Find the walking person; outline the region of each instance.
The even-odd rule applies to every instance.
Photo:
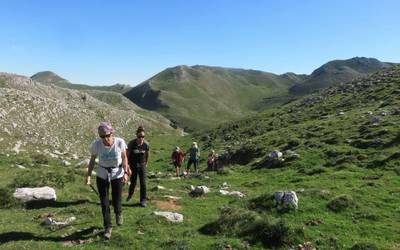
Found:
[[[172,161],[176,171],[176,176],[178,177],[180,174],[180,169],[184,160],[185,155],[183,151],[181,150],[179,146],[176,146],[176,147],[171,156]]]
[[[140,205],[145,208],[147,204],[146,191],[146,184],[147,166],[149,158],[149,143],[145,139],[145,131],[141,125],[136,132],[136,139],[131,140],[128,144],[127,154],[129,166],[132,172],[130,180],[131,182],[127,199],[128,202],[132,197],[136,188],[137,177],[139,177],[140,185]]]
[[[195,172],[198,173],[198,165],[200,156],[200,152],[196,142],[193,142],[191,147],[188,151],[189,155],[189,159],[187,165],[187,174],[189,174],[191,165],[193,164],[195,169]]]
[[[210,171],[215,171],[215,151],[213,150],[211,150],[208,156],[207,163],[207,170]]]
[[[100,200],[103,218],[103,222],[105,230],[104,235],[105,239],[109,240],[111,238],[112,226],[110,211],[109,188],[111,183],[112,203],[116,217],[116,225],[122,225],[123,221],[121,205],[122,188],[123,184],[127,182],[130,171],[128,164],[126,152],[127,147],[125,141],[121,138],[114,136],[115,131],[110,123],[102,122],[98,128],[98,134],[100,138],[92,142],[90,150],[91,156],[85,181],[85,185],[91,185],[91,175],[95,165],[95,161],[97,157],[99,158],[98,165],[96,172],[96,182]]]

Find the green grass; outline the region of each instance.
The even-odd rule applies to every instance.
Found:
[[[58,199],[55,206],[32,209],[25,209],[19,205],[13,205],[9,208],[0,210],[0,235],[1,249],[21,249],[25,248],[56,249],[69,239],[88,239],[92,241],[79,246],[85,249],[111,249],[115,248],[150,249],[217,249],[228,244],[238,249],[245,249],[245,245],[250,244],[253,250],[271,246],[261,232],[282,232],[275,227],[270,226],[281,221],[291,237],[283,237],[281,248],[289,248],[303,242],[310,241],[320,249],[348,249],[357,243],[373,243],[381,249],[396,249],[400,225],[399,210],[398,206],[400,199],[398,195],[400,182],[393,170],[367,169],[354,166],[344,167],[340,169],[332,168],[311,175],[299,171],[295,168],[250,170],[244,166],[232,166],[227,176],[209,172],[210,179],[197,179],[169,180],[168,176],[157,179],[148,179],[148,189],[161,185],[173,191],[149,191],[150,204],[146,209],[132,206],[139,198],[136,193],[131,203],[123,202],[123,211],[125,223],[122,227],[114,227],[112,241],[106,242],[90,230],[94,228],[102,229],[101,212],[97,197],[91,189],[83,185],[83,170],[75,170],[59,166],[56,162],[50,162],[49,166],[33,163],[29,156],[17,158],[2,155],[0,164],[1,188],[11,192],[18,181],[26,178],[31,172],[34,177],[36,172],[49,173],[57,172],[61,176],[74,176],[63,181],[64,185],[57,185],[57,181],[43,174],[45,180],[56,187]],[[168,160],[174,145],[190,145],[189,137],[178,138],[170,136],[149,138],[152,150],[150,170],[173,174],[173,169]],[[171,195],[183,197],[177,204],[181,207],[177,212],[184,214],[184,222],[180,224],[172,224],[152,215],[152,211],[159,210],[154,202],[167,201],[162,195]],[[268,204],[263,197],[270,197],[276,190],[303,190],[298,192],[300,209],[283,212]],[[221,230],[212,234],[204,233],[200,229],[211,223],[227,222],[219,217],[224,206],[233,209],[239,217],[248,213],[256,219],[251,223],[233,222],[234,228],[227,228],[222,224]],[[70,226],[55,230],[48,229],[40,225],[39,216],[50,213],[61,219],[74,216],[78,219]],[[332,211],[329,207],[330,201],[343,195],[350,195],[355,204],[339,211]],[[244,200],[218,194],[218,188],[224,181],[231,185],[231,190],[238,190],[248,195]],[[189,185],[206,185],[211,188],[211,192],[203,197],[193,198],[189,194]],[[26,161],[27,169],[10,168],[10,163]],[[319,218],[323,223],[317,226],[307,225],[307,221]],[[124,198],[128,188],[124,187]],[[370,176],[381,176],[376,179]],[[205,169],[205,163],[200,166]]]

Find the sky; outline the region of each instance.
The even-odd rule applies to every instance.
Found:
[[[269,0],[144,0],[140,1],[60,0],[0,0],[0,72],[8,72],[30,76],[37,72],[49,70],[74,83],[97,85],[109,85],[117,83],[136,85],[146,80],[164,69],[178,65],[206,65],[260,70],[279,74],[287,72],[310,74],[314,69],[331,60],[338,59],[346,59],[357,56],[373,57],[385,62],[400,62],[400,19],[398,15],[400,8],[400,1],[394,0]]]

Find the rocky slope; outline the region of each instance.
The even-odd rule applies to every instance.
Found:
[[[155,131],[166,133],[177,133],[169,126],[170,121],[156,113],[143,110],[118,93],[93,90],[88,92],[59,87],[55,85],[45,85],[34,81],[28,77],[5,73],[0,73],[0,128],[1,132],[0,141],[0,147],[3,152],[16,153],[25,151],[30,152],[56,152],[71,157],[87,156],[87,149],[90,142],[97,137],[97,127],[100,121],[110,121],[114,126],[118,135],[126,139],[132,138],[137,125],[143,125],[151,133]]]
[[[329,62],[325,64],[313,71],[311,75],[307,76],[305,80],[300,82],[294,86],[290,88],[290,93],[296,95],[303,95],[314,91],[320,89],[326,88],[334,84],[339,83],[343,83],[348,82],[375,72],[382,69],[391,67],[395,64],[391,63],[382,62],[374,58],[356,57],[351,59],[343,60],[334,60]]]

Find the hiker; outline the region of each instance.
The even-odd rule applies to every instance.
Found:
[[[184,163],[185,156],[184,152],[181,150],[179,146],[176,146],[174,151],[173,152],[171,156],[172,161],[176,171],[176,176],[178,177],[180,174],[180,169],[182,165],[183,161]]]
[[[193,164],[195,169],[195,172],[198,173],[198,166],[200,154],[200,152],[196,142],[193,142],[191,147],[188,151],[189,155],[189,159],[187,165],[187,174],[189,174],[191,165]]]
[[[118,226],[122,225],[123,221],[121,205],[121,199],[123,183],[126,183],[131,172],[128,166],[126,151],[127,147],[125,141],[121,138],[114,136],[115,131],[110,123],[102,122],[98,128],[98,134],[100,138],[92,142],[90,150],[91,156],[85,181],[85,185],[91,185],[91,175],[95,165],[95,161],[97,157],[99,158],[98,167],[96,170],[96,182],[102,210],[103,222],[105,229],[104,236],[107,240],[111,238],[112,226],[110,212],[109,187],[111,182],[112,203],[116,217],[116,223]]]
[[[213,150],[211,150],[208,156],[207,163],[207,170],[210,171],[214,171],[215,169],[215,151]]]
[[[145,131],[143,127],[139,126],[136,132],[136,139],[131,140],[128,144],[128,148],[127,153],[128,161],[132,174],[130,180],[131,182],[127,199],[128,202],[132,198],[136,186],[137,178],[139,175],[140,185],[140,204],[142,207],[146,207],[146,181],[147,165],[149,158],[149,143],[145,139]]]

